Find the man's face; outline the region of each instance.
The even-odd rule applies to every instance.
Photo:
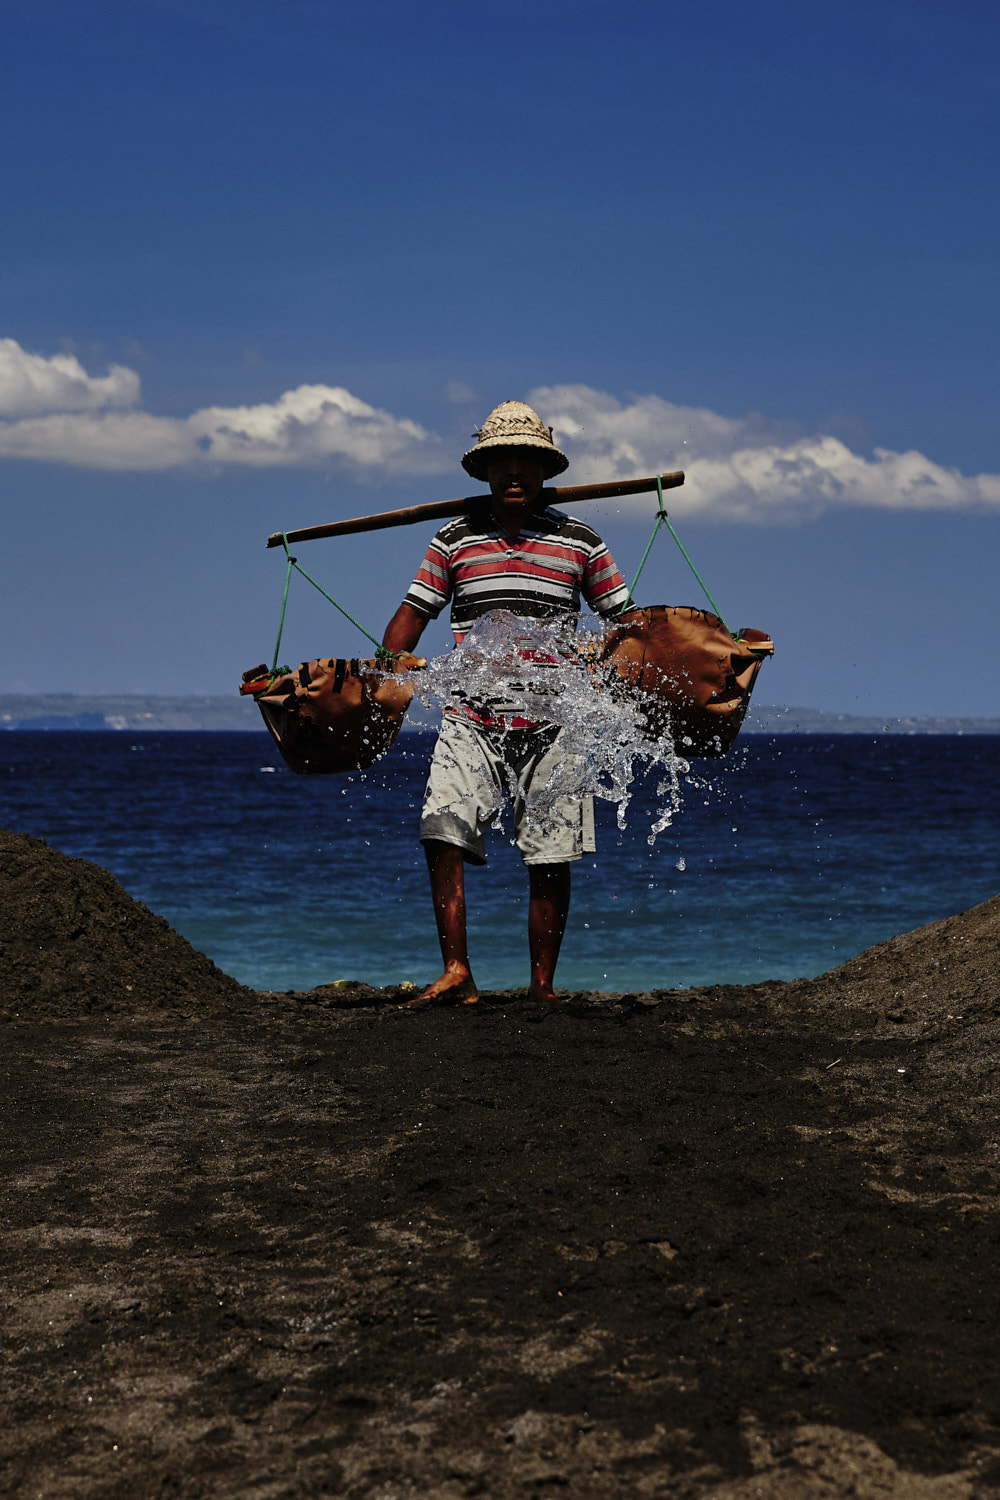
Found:
[[[528,447],[514,447],[494,449],[487,460],[487,477],[493,497],[502,505],[530,508],[538,498],[544,482],[545,472],[544,460],[538,450]]]

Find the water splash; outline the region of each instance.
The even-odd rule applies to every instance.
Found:
[[[454,650],[431,660],[427,669],[410,677],[418,697],[427,707],[458,708],[469,706],[482,715],[557,724],[563,728],[563,758],[544,787],[532,788],[531,811],[542,822],[557,798],[564,795],[593,795],[617,804],[617,825],[623,829],[634,781],[655,768],[660,772],[656,796],[663,801],[650,828],[649,844],[671,824],[681,805],[680,781],[690,768],[676,750],[668,731],[654,738],[643,717],[640,698],[625,690],[614,674],[606,675],[598,663],[604,627],[595,617],[570,615],[551,620],[529,620],[502,610],[485,615]]]

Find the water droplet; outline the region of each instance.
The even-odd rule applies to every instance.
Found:
[[[661,771],[656,793],[662,801],[650,830],[650,843],[671,824],[681,806],[680,783],[690,766],[676,753],[669,732],[652,739],[636,698],[607,688],[593,670],[603,625],[593,617],[568,616],[549,621],[528,620],[505,611],[494,611],[482,618],[454,650],[433,660],[410,680],[426,707],[460,708],[472,705],[477,712],[554,724],[563,728],[562,754],[545,785],[531,788],[530,813],[543,825],[552,821],[559,797],[589,795],[617,804],[617,825],[624,830],[633,781],[654,766]],[[513,771],[507,768],[509,800],[515,800],[519,791]],[[493,826],[501,826],[499,808]]]

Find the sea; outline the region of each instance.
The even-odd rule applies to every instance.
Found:
[[[693,760],[681,781],[681,805],[669,826],[649,842],[659,805],[656,774],[636,782],[622,829],[613,804],[597,802],[597,853],[574,866],[572,908],[557,977],[559,987],[622,992],[815,976],[877,942],[982,902],[1000,891],[1000,735],[745,735],[723,761]],[[405,732],[385,759],[366,773],[305,779],[288,771],[266,733],[45,731],[0,733],[0,820],[9,829],[42,837],[58,850],[96,862],[231,976],[259,990],[302,990],[348,978],[379,985],[427,982],[441,970],[417,822],[433,733]],[[488,867],[468,871],[469,938],[473,970],[482,989],[515,988],[527,984],[527,881],[508,827],[493,834]]]

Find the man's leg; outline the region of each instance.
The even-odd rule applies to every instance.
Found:
[[[467,948],[463,850],[457,846],[435,840],[425,840],[425,845],[435,917],[445,970],[438,980],[408,1004],[415,1007],[431,1001],[471,1004],[476,1002],[478,993],[470,968]]]
[[[529,947],[531,970],[530,999],[555,1001],[554,975],[570,905],[571,881],[570,863],[528,865],[530,891],[529,912]]]

